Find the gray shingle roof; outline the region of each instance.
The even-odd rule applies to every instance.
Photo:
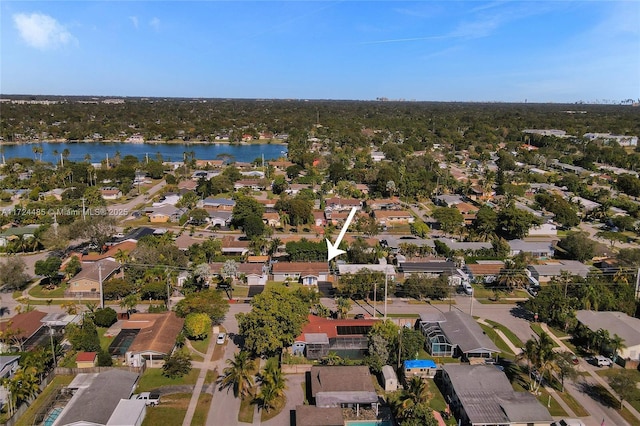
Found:
[[[601,328],[609,331],[611,336],[616,334],[624,339],[626,347],[631,347],[640,344],[640,319],[629,316],[621,312],[612,311],[606,312],[601,312],[586,310],[579,310],[576,314],[577,320],[594,331]]]
[[[452,344],[456,344],[462,352],[467,353],[482,349],[488,350],[494,352],[501,352],[498,348],[484,332],[477,322],[469,315],[456,310],[452,310],[443,314],[445,320],[439,324],[442,330]]]
[[[114,369],[103,372],[96,376],[88,387],[79,390],[61,414],[59,421],[55,424],[64,425],[76,422],[91,422],[99,424],[106,424],[121,399],[129,399],[132,393],[134,386],[138,379],[138,374],[122,370],[118,370]]]

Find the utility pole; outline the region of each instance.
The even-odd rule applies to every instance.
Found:
[[[83,220],[86,220],[85,215],[85,198],[83,197],[81,198],[82,202],[82,216]]]
[[[98,273],[100,296],[100,305],[101,309],[104,309],[104,301],[103,290],[102,271],[102,265],[100,262],[98,265]]]
[[[55,354],[55,349],[53,337],[54,331],[51,325],[49,325],[48,324],[51,343],[52,355],[54,367],[55,369],[57,366],[57,360]]]
[[[387,297],[388,277],[388,273],[386,269],[386,264],[385,267],[385,284],[384,303],[384,318],[386,321],[387,317]]]
[[[474,288],[472,287],[471,297],[470,310],[470,316],[472,317],[473,310],[474,294]]]
[[[375,320],[376,316],[376,298],[377,282],[374,282],[374,289],[373,306],[373,317]]]
[[[638,268],[637,272],[636,281],[636,285],[635,290],[636,298],[640,298],[640,268]]]

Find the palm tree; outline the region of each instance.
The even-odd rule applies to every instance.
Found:
[[[562,392],[564,392],[564,381],[565,377],[567,378],[574,379],[579,375],[573,362],[575,355],[570,352],[565,351],[557,353],[556,358],[557,371],[559,374],[561,381]]]
[[[602,353],[604,348],[608,346],[610,341],[610,338],[609,331],[601,328],[595,332],[595,336],[596,344],[598,345],[598,349],[600,353]]]
[[[270,245],[268,250],[268,254],[271,256],[278,252],[278,247],[282,244],[282,240],[276,237],[271,240]]]
[[[554,343],[550,336],[546,333],[542,332],[538,339],[534,338],[530,339],[525,343],[525,347],[523,352],[518,358],[526,358],[529,367],[530,387],[530,391],[537,392],[541,384],[545,371],[550,373],[556,369],[555,358],[556,356],[553,350]],[[534,378],[532,374],[533,367],[539,372],[538,377]]]
[[[128,253],[122,250],[123,249],[118,249],[114,256],[114,258],[118,263],[123,264],[127,262],[128,260]]]
[[[625,339],[621,337],[617,334],[614,334],[614,336],[610,338],[608,343],[612,350],[613,360],[614,364],[615,363],[618,355],[618,350],[626,348]]]
[[[128,314],[136,307],[140,300],[140,296],[136,293],[137,294],[130,294],[125,297],[119,302],[119,306],[123,309],[126,309],[127,314]]]
[[[528,281],[528,278],[523,269],[518,267],[515,262],[511,260],[507,260],[504,265],[499,274],[497,280],[498,285],[502,287],[506,287],[507,291],[511,291],[516,288],[524,287]]]
[[[340,318],[342,319],[346,318],[347,315],[351,307],[351,302],[349,298],[343,297],[339,297],[341,298],[336,299],[338,312]]]
[[[409,382],[407,388],[401,394],[398,400],[398,412],[401,418],[411,418],[415,407],[422,403],[426,403],[430,398],[430,394],[429,389],[425,381],[420,376],[413,376]]]
[[[283,229],[287,230],[286,229],[286,228],[290,223],[290,217],[286,212],[282,211],[280,212],[279,213],[280,217],[280,221],[282,225]]]
[[[270,359],[265,366],[264,370],[259,376],[259,380],[261,384],[261,388],[258,397],[259,402],[262,408],[268,412],[275,407],[274,403],[279,399],[284,397],[284,391],[287,389],[285,377],[278,365],[278,362],[274,359]]]
[[[251,373],[254,368],[254,361],[249,358],[249,353],[245,351],[234,354],[234,359],[227,359],[226,362],[229,366],[224,369],[222,378],[220,380],[220,390],[227,388],[232,388],[235,397],[249,395],[254,384],[253,376]]]
[[[342,364],[342,358],[334,351],[329,351],[326,356],[324,356],[321,360],[321,364],[330,366],[334,366]]]
[[[599,303],[598,298],[599,300],[600,295],[594,285],[590,284],[582,287],[583,289],[582,302],[585,310],[590,310],[592,309],[596,311],[598,310]]]

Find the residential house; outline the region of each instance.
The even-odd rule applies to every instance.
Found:
[[[201,168],[208,168],[206,167],[217,169],[222,168],[224,165],[224,160],[207,160],[197,159],[195,162],[196,167]]]
[[[470,315],[457,310],[439,313],[420,314],[419,327],[427,341],[426,346],[429,353],[433,356],[461,357],[465,361],[472,363],[481,363],[492,358],[500,352],[498,348],[484,332],[477,322]]]
[[[244,188],[249,188],[254,191],[262,191],[266,189],[267,185],[266,181],[262,179],[240,179],[234,183],[234,189],[237,190]]]
[[[413,274],[422,274],[432,278],[437,278],[442,275],[451,276],[455,275],[457,272],[457,268],[455,262],[444,260],[432,260],[434,261],[418,262],[398,262],[398,271],[403,274],[405,279]]]
[[[317,285],[319,281],[328,281],[330,273],[327,262],[278,262],[273,264],[271,272],[273,281],[280,282],[300,282],[304,285]]]
[[[478,207],[469,203],[464,202],[455,204],[455,208],[462,214],[465,225],[471,225],[475,221],[477,213],[479,209]]]
[[[512,257],[516,256],[521,253],[529,254],[535,258],[549,258],[553,257],[555,250],[554,240],[536,241],[532,241],[517,239],[508,241],[509,247],[510,247],[509,256]]]
[[[3,383],[5,379],[9,379],[13,377],[19,366],[20,355],[4,355],[0,357],[0,409],[2,409],[9,399],[8,400],[9,395],[7,390],[2,383]]]
[[[123,194],[122,194],[121,190],[115,187],[103,187],[99,190],[101,195],[104,200],[116,200],[122,197]]]
[[[122,326],[122,330],[131,334],[131,330],[138,331],[128,347],[123,349],[126,350],[124,359],[127,365],[135,367],[141,367],[144,363],[148,367],[161,367],[164,363],[164,359],[167,355],[171,354],[176,344],[176,340],[184,325],[184,319],[177,317],[175,312],[164,312],[166,313],[148,314],[137,313],[130,315],[129,320],[125,321]]]
[[[548,426],[553,420],[547,409],[530,392],[516,392],[504,372],[491,365],[446,364],[443,366],[442,381],[443,393],[457,419],[460,426]]]
[[[67,387],[74,395],[57,417],[52,426],[79,425],[106,425],[122,399],[129,399],[135,388],[139,377],[137,373],[127,371],[119,369],[113,369],[95,374],[79,373]]]
[[[398,197],[394,196],[394,197],[378,199],[372,199],[365,201],[366,206],[370,209],[375,211],[376,210],[397,210],[402,208],[402,205]]]
[[[358,209],[362,209],[362,202],[357,199],[336,197],[332,197],[325,200],[325,206],[333,211],[351,210],[354,207]]]
[[[357,274],[362,272],[366,270],[374,272],[379,272],[383,274],[388,277],[389,281],[394,281],[396,277],[396,271],[393,265],[387,264],[338,264],[338,269],[339,275],[352,274]]]
[[[69,286],[66,295],[73,297],[81,296],[84,297],[100,297],[101,284],[119,273],[122,265],[117,262],[106,259],[94,262],[82,262],[82,268],[80,272],[69,280]]]
[[[117,243],[108,246],[108,250],[103,253],[99,253],[95,252],[80,256],[80,260],[87,263],[91,262],[95,262],[105,260],[118,261],[119,253],[124,253],[125,255],[132,251],[138,246],[136,241],[127,240],[122,242]],[[60,269],[63,269],[65,265],[73,256],[72,254],[62,265]]]
[[[467,274],[468,274],[470,281],[480,282],[486,279],[493,280],[497,277],[504,266],[504,261],[477,261],[477,263],[471,264],[465,264],[464,269]]]
[[[328,355],[330,351],[335,352],[340,356],[356,359],[362,359],[368,350],[368,333],[377,320],[373,319],[328,319],[309,314],[307,324],[303,325],[302,333],[295,340],[290,352],[295,355],[302,355],[311,360],[319,360]]]
[[[98,355],[97,352],[78,352],[76,358],[76,367],[80,369],[85,368],[91,368],[96,366],[97,364]]]
[[[557,237],[557,225],[551,222],[547,222],[540,225],[534,225],[529,229],[528,234],[528,238],[535,237]]]
[[[485,189],[479,185],[473,185],[470,189],[468,196],[470,200],[478,202],[483,202],[491,200],[496,194],[495,190],[489,189]]]
[[[326,408],[309,405],[297,405],[295,411],[295,425],[314,426],[344,426],[344,420],[342,410],[340,407],[326,407]]]
[[[315,210],[311,213],[313,214],[314,222],[315,226],[319,227],[323,227],[326,226],[327,222],[324,211]]]
[[[298,194],[304,189],[312,189],[312,185],[310,184],[297,184],[293,183],[295,184],[290,184],[288,188],[284,191],[289,195],[294,196]]]
[[[232,217],[232,211],[209,209],[205,209],[208,213],[207,221],[210,225],[215,227],[226,228],[231,225]]]
[[[0,247],[5,247],[12,241],[21,239],[28,240],[34,237],[35,233],[40,227],[42,225],[36,224],[32,224],[20,227],[15,226],[13,227],[9,227],[0,232]]]
[[[181,197],[181,195],[177,193],[167,193],[160,197],[160,198],[158,202],[154,202],[151,207],[159,207],[167,205],[175,206],[177,204]]]
[[[313,366],[310,373],[311,387],[311,396],[317,407],[355,407],[357,412],[361,406],[372,407],[377,413],[378,409],[378,397],[375,390],[372,377],[367,366]]]
[[[438,195],[434,197],[435,204],[446,207],[452,207],[460,203],[464,202],[462,196],[458,195],[451,195],[445,194],[443,195]]]
[[[384,153],[380,151],[372,151],[371,154],[371,159],[375,162],[380,162],[386,159],[386,157]]]
[[[188,211],[184,208],[179,208],[172,205],[164,205],[162,206],[149,209],[147,215],[151,223],[163,223],[172,222],[176,223],[180,221],[181,217]]]
[[[434,241],[430,239],[425,239],[421,238],[411,235],[407,235],[398,237],[391,235],[385,235],[383,239],[379,240],[382,247],[388,247],[392,253],[396,254],[400,251],[402,246],[406,244],[412,245],[416,246],[420,248],[424,247],[428,247],[429,251],[433,251],[435,247]]]
[[[208,181],[212,178],[219,175],[221,173],[218,171],[210,171],[198,170],[192,173],[192,181],[196,181],[197,182],[201,180]]]
[[[279,213],[275,212],[266,212],[262,214],[262,219],[265,224],[266,225],[270,227],[279,227],[281,226],[280,217]]]
[[[482,250],[490,250],[494,247],[491,242],[460,242],[456,240],[447,238],[440,238],[438,240],[445,244],[449,249],[453,251],[472,252],[476,252]]]
[[[292,166],[295,164],[287,160],[271,160],[267,163],[271,166],[276,170],[285,172],[287,168]]]
[[[415,220],[414,216],[408,211],[404,210],[373,210],[373,216],[380,225],[385,226],[390,226],[402,224],[409,224],[414,222]]]
[[[260,285],[264,286],[266,284],[268,276],[264,263],[241,263],[238,265],[238,269],[237,273],[239,277],[243,277],[248,285]]]
[[[417,359],[415,360],[406,360],[403,362],[404,372],[404,376],[405,382],[409,382],[411,378],[417,376],[423,379],[433,379],[439,369],[435,361],[431,360],[425,360]]]
[[[221,250],[223,254],[230,255],[240,255],[244,256],[249,252],[249,248],[250,242],[237,240],[232,236],[226,236],[222,238],[222,246]]]
[[[147,413],[147,406],[145,400],[133,399],[121,399],[107,422],[105,426],[142,426]]]
[[[10,343],[0,343],[0,352],[8,352],[13,348],[20,350],[25,350],[30,346],[27,341],[35,339],[43,326],[42,320],[46,315],[45,313],[37,310],[26,312],[22,312],[7,320],[0,322],[0,332],[5,333],[10,329],[14,335]]]
[[[531,276],[540,283],[548,282],[554,277],[558,278],[564,273],[585,278],[589,273],[591,269],[590,267],[578,261],[569,260],[553,261],[548,261],[544,264],[529,265],[527,269],[531,272]]]
[[[640,361],[640,319],[628,315],[622,312],[612,311],[602,311],[580,310],[576,312],[576,317],[580,324],[593,332],[602,329],[608,331],[610,338],[616,334],[624,340],[624,347],[618,349],[619,357],[625,360]]]

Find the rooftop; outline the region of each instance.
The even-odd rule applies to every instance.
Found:
[[[611,337],[615,334],[623,338],[627,347],[631,347],[640,344],[640,319],[631,317],[624,313],[615,311],[602,311],[580,310],[576,314],[577,319],[583,324],[593,330],[602,329],[609,331]]]

